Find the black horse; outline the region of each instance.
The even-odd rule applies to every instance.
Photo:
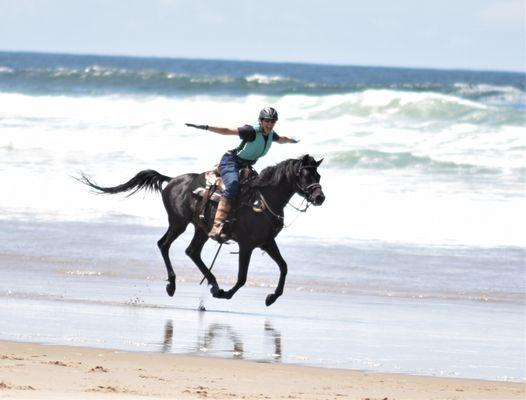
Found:
[[[139,190],[144,189],[161,192],[163,201],[168,215],[169,225],[168,230],[157,243],[165,262],[168,275],[166,290],[169,296],[173,296],[176,288],[176,278],[169,256],[169,250],[173,241],[186,230],[189,223],[195,225],[195,232],[192,240],[185,252],[194,262],[212,287],[211,292],[214,297],[229,299],[245,284],[251,255],[254,249],[258,247],[265,251],[278,264],[280,271],[279,283],[274,293],[268,295],[265,302],[267,306],[272,305],[283,292],[287,271],[287,265],[280,252],[274,239],[283,227],[284,208],[296,192],[314,205],[321,205],[325,200],[317,169],[323,160],[317,161],[308,154],[298,159],[289,159],[278,164],[264,169],[261,174],[248,183],[236,211],[235,220],[230,228],[232,239],[239,243],[239,265],[237,282],[228,292],[220,289],[215,277],[201,259],[201,251],[208,238],[208,233],[199,221],[197,210],[201,200],[192,192],[202,184],[204,174],[189,173],[172,178],[163,175],[153,170],[143,170],[126,183],[113,187],[100,187],[83,175],[81,181],[100,192],[112,194],[129,191],[133,194]],[[256,198],[263,204],[263,211],[255,210],[250,202],[243,202],[243,198]],[[213,219],[216,205],[209,206],[208,219]],[[169,182],[163,190],[162,186],[163,182]]]

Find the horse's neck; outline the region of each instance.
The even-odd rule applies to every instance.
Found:
[[[280,211],[285,208],[286,204],[288,203],[295,192],[294,183],[287,180],[283,180],[279,185],[275,186],[269,186],[261,188],[261,192],[265,198],[266,201],[272,209],[276,212]]]

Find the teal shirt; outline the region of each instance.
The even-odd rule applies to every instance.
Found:
[[[255,139],[252,141],[243,141],[237,149],[236,153],[238,157],[244,160],[252,161],[256,161],[262,156],[266,155],[272,145],[273,139],[275,132],[272,130],[268,135],[266,141],[265,139],[263,131],[260,125],[259,124],[251,126],[255,129]]]

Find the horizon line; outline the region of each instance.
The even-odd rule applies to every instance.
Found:
[[[8,50],[0,49],[0,53],[37,54],[49,55],[78,56],[113,57],[153,59],[188,60],[189,61],[216,61],[229,62],[252,63],[278,64],[305,65],[333,67],[347,67],[389,69],[414,70],[423,70],[451,72],[491,72],[515,74],[521,74],[526,75],[526,68],[522,70],[476,69],[457,67],[442,67],[420,66],[381,65],[359,64],[340,64],[316,62],[284,61],[275,61],[248,59],[210,58],[199,58],[179,56],[149,55],[125,54],[92,53],[78,52],[49,51],[35,50]]]

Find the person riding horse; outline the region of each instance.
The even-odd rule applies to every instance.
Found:
[[[83,174],[78,180],[100,193],[115,194],[127,192],[133,194],[141,190],[149,190],[161,193],[169,224],[165,233],[157,242],[164,261],[168,277],[166,291],[169,296],[173,296],[176,289],[176,275],[169,256],[170,246],[187,228],[190,223],[195,227],[193,238],[185,251],[199,269],[211,287],[210,292],[216,298],[230,299],[239,289],[245,285],[252,252],[257,248],[266,252],[279,268],[279,281],[273,293],[268,294],[265,300],[266,306],[270,306],[283,294],[288,268],[276,242],[276,238],[284,226],[284,209],[292,197],[297,194],[305,199],[308,205],[321,206],[326,200],[320,183],[321,177],[317,170],[324,159],[317,160],[308,153],[298,158],[287,159],[273,166],[268,166],[250,183],[250,187],[255,190],[264,207],[260,210],[256,210],[250,205],[241,206],[237,211],[237,223],[232,225],[232,240],[239,245],[237,282],[228,290],[221,289],[214,275],[201,258],[203,247],[209,239],[208,229],[203,227],[197,212],[199,203],[193,195],[195,190],[199,188],[206,173],[187,173],[174,177],[166,176],[152,169],[142,170],[125,183],[109,187],[99,186]],[[255,130],[259,135],[252,141],[263,140],[262,128]],[[272,130],[267,130],[267,141],[271,141],[268,135]],[[244,153],[236,152],[237,157]],[[282,137],[280,141],[288,140]],[[262,121],[261,125],[268,124]]]
[[[226,189],[225,190],[218,205],[214,220],[213,226],[208,235],[209,237],[219,241],[223,241],[227,239],[222,230],[226,219],[239,192],[239,170],[244,167],[254,165],[258,159],[267,154],[273,142],[282,144],[287,143],[298,143],[297,140],[283,136],[278,135],[273,129],[278,119],[278,113],[273,107],[266,107],[259,112],[259,123],[256,125],[245,125],[236,129],[186,123],[186,126],[207,130],[224,135],[239,135],[242,141],[238,147],[225,153],[222,157],[219,164],[219,169]]]

